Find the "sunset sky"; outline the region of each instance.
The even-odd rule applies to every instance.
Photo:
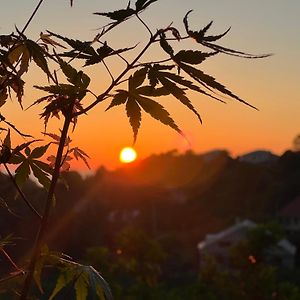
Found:
[[[136,147],[140,159],[152,154],[177,149],[182,152],[191,149],[196,152],[203,152],[215,149],[228,149],[233,156],[257,149],[268,149],[279,154],[291,147],[293,138],[300,133],[300,35],[299,0],[254,0],[250,1],[232,0],[221,1],[217,0],[160,0],[141,15],[153,30],[168,26],[171,22],[184,33],[182,19],[188,10],[194,10],[190,17],[190,27],[196,30],[205,26],[209,21],[214,20],[214,24],[210,30],[211,34],[219,34],[231,26],[230,32],[218,44],[235,49],[257,54],[274,53],[274,56],[265,59],[251,60],[227,56],[221,54],[206,61],[200,67],[242,98],[259,108],[259,112],[228,98],[227,104],[223,104],[195,93],[189,93],[190,98],[204,120],[204,125],[200,124],[195,116],[172,97],[166,97],[159,102],[165,106],[190,141],[191,145],[174,131],[145,115],[144,114]],[[81,119],[76,130],[72,136],[73,143],[87,152],[91,157],[91,165],[95,168],[102,165],[112,168],[119,166],[119,152],[121,148],[133,144],[132,132],[123,106],[104,112],[110,102],[104,102]],[[33,40],[38,39],[40,32],[48,30],[67,36],[84,40],[90,40],[98,33],[96,29],[106,24],[107,19],[91,13],[96,12],[104,12],[126,7],[128,1],[122,0],[105,1],[87,0],[74,0],[74,7],[70,8],[68,0],[46,0],[26,33]],[[15,25],[21,30],[38,1],[29,0],[23,1],[2,0],[0,14],[0,34],[7,34],[14,30]],[[43,124],[38,115],[42,106],[23,112],[15,101],[1,109],[1,113],[25,132],[29,132],[41,137],[40,133],[43,129]],[[107,36],[107,42],[116,48],[132,46],[139,42],[139,50],[147,40],[148,34],[137,20],[130,20]],[[24,107],[28,106],[42,94],[30,87],[35,84],[45,84],[42,73],[34,68],[28,73]],[[104,68],[97,66],[85,70],[92,78],[92,90],[96,93],[101,93],[110,82]],[[164,57],[158,48],[153,48],[141,61],[158,57]],[[108,63],[115,75],[122,70],[123,65],[110,59]],[[55,131],[58,120],[50,120],[49,131]],[[204,50],[198,44],[182,44],[193,49]],[[76,164],[76,168],[83,169],[84,165]]]

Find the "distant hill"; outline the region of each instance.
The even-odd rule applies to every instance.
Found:
[[[155,236],[174,236],[178,242],[192,249],[209,232],[217,231],[232,223],[235,218],[248,218],[258,222],[274,216],[281,209],[300,194],[300,152],[288,151],[278,158],[254,163],[237,158],[233,159],[224,149],[203,154],[197,154],[190,151],[184,154],[180,154],[174,151],[158,155],[153,155],[140,162],[126,166],[114,171],[109,171],[102,167],[93,174],[83,178],[79,173],[69,172],[64,174],[64,180],[56,187],[57,202],[51,225],[53,229],[49,236],[49,243],[55,248],[65,250],[73,256],[81,257],[88,246],[111,243],[115,234],[128,225],[136,226]],[[34,234],[36,225],[34,217],[19,198],[15,199],[15,192],[7,176],[0,174],[0,192],[2,204],[0,208],[0,236],[10,233],[22,238],[15,251],[23,256]],[[44,193],[35,183],[29,182],[23,189],[38,210],[43,210]],[[7,204],[13,213],[7,212]]]

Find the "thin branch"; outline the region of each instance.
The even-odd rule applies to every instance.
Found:
[[[173,60],[171,59],[173,58],[169,58],[165,59],[157,61],[152,61],[151,64],[158,64],[165,63]],[[146,66],[150,64],[151,63],[146,62],[148,63],[141,63],[137,64],[132,68],[137,68],[142,66]]]
[[[19,270],[19,272],[14,273],[11,275],[0,279],[0,284],[1,284],[12,279],[21,275],[24,275],[24,271],[23,270]]]
[[[41,5],[44,1],[45,0],[40,0],[36,7],[32,13],[26,24],[24,26],[21,32],[21,34],[25,34],[24,33],[28,27],[34,17]]]
[[[129,79],[130,78],[125,78],[127,79],[122,80],[115,84],[115,86],[117,86],[123,83],[128,81]]]
[[[164,40],[169,41],[178,41],[178,39],[176,38],[167,38]],[[180,40],[184,40],[192,38],[190,36],[186,36],[184,37],[180,37]],[[159,40],[155,40],[154,42],[158,42],[161,40],[157,39]]]
[[[5,257],[9,262],[17,271],[22,271],[23,273],[23,270],[16,265],[16,264],[6,251],[5,252],[4,248],[1,248],[1,250],[3,254]]]
[[[112,82],[114,82],[114,78],[109,68],[105,62],[104,59],[102,62],[110,76],[112,80]]]
[[[153,36],[153,33],[152,32],[146,23],[142,20],[138,14],[137,12],[136,15],[136,16],[138,20],[142,23],[149,33],[152,39]]]
[[[4,166],[13,184],[21,197],[26,204],[33,213],[41,220],[42,220],[42,217],[38,212],[33,206],[22,191],[18,185],[14,177],[7,166],[6,162],[5,164],[4,162]]]
[[[128,72],[133,68],[135,64],[144,54],[153,43],[158,35],[158,31],[149,41],[146,45],[136,57],[120,74],[111,84],[104,93],[100,94],[97,98],[97,100],[92,103],[82,110],[72,115],[75,117],[87,112],[90,110],[99,103],[103,101],[108,93],[116,86],[127,73]]]
[[[128,65],[129,65],[129,62],[119,53],[115,54],[121,59]],[[104,43],[99,40],[97,41],[102,45],[106,44]],[[114,52],[115,50],[115,49],[110,47]],[[135,48],[137,46],[136,44]]]
[[[66,139],[67,139],[69,127],[73,117],[72,113],[75,102],[75,100],[70,106],[66,113],[63,127],[56,156],[55,164],[53,173],[47,197],[43,215],[41,224],[36,239],[33,251],[29,265],[27,275],[24,282],[21,294],[20,300],[27,300],[30,289],[32,282],[35,269],[38,258],[40,254],[41,249],[45,236],[48,225],[48,221],[51,210],[52,202],[54,195],[56,185],[59,177],[64,148]]]
[[[8,211],[9,213],[17,218],[22,219],[22,217],[18,215],[13,211],[12,210],[8,205],[4,199],[0,196],[0,205]]]

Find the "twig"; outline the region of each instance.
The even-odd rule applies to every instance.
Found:
[[[40,227],[36,239],[33,251],[29,265],[27,275],[24,282],[21,294],[20,300],[27,300],[33,278],[34,273],[36,264],[40,253],[43,241],[44,240],[48,224],[48,221],[51,209],[52,201],[54,195],[55,189],[59,176],[65,142],[67,138],[68,134],[69,127],[72,120],[72,113],[75,100],[70,106],[66,114],[65,115],[65,119],[57,152],[53,174],[47,197],[43,215]]]
[[[19,268],[9,255],[4,249],[5,248],[1,248],[1,250],[3,254],[5,257],[9,262],[17,271],[22,271],[23,273],[23,270]]]
[[[135,64],[144,54],[152,44],[155,40],[159,33],[157,32],[156,34],[151,37],[149,41],[146,45],[131,63],[127,65],[127,67],[120,74],[111,84],[104,93],[100,94],[97,98],[97,100],[92,103],[82,110],[73,114],[73,118],[87,112],[99,103],[103,101],[108,93],[116,86],[127,73],[129,71],[133,68]]]
[[[41,220],[42,220],[42,217],[38,212],[33,206],[22,191],[18,185],[14,177],[7,166],[6,162],[5,164],[4,162],[4,166],[11,180],[18,192],[21,197],[32,212]]]
[[[136,15],[136,16],[138,20],[142,23],[149,33],[152,39],[153,36],[153,33],[152,32],[146,23],[142,20],[138,14],[137,12]]]
[[[28,27],[35,15],[40,7],[44,0],[40,0],[36,7],[32,13],[26,24],[24,26],[21,32],[21,34],[25,34],[24,33]]]
[[[24,275],[24,271],[22,270],[18,270],[20,271],[11,275],[0,279],[0,284],[1,284],[12,279],[21,275]]]
[[[114,82],[114,78],[109,68],[105,62],[104,59],[102,62],[110,76],[112,80],[112,82]]]

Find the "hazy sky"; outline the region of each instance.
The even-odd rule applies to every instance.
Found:
[[[299,0],[228,0],[224,1],[216,0],[160,0],[142,15],[153,30],[168,25],[172,22],[182,30],[182,18],[188,10],[195,9],[190,18],[190,28],[199,29],[214,19],[211,33],[221,33],[231,25],[231,32],[219,43],[225,46],[253,53],[275,53],[272,57],[260,60],[248,60],[220,55],[205,62],[201,68],[224,84],[231,90],[261,110],[256,111],[232,100],[224,105],[194,93],[188,95],[203,118],[204,124],[200,125],[195,116],[171,97],[161,100],[190,140],[192,149],[197,152],[218,148],[226,148],[234,155],[257,149],[269,149],[279,154],[290,147],[293,139],[300,131],[300,83],[300,35]],[[96,167],[102,163],[112,168],[118,165],[118,153],[121,147],[132,144],[132,133],[123,107],[117,108],[105,113],[108,102],[99,106],[87,116],[83,117],[72,138],[75,144],[87,151],[92,156],[92,165]],[[39,12],[26,33],[30,38],[37,39],[40,31],[50,30],[61,34],[88,40],[98,33],[95,29],[105,24],[106,19],[91,14],[98,11],[108,11],[127,6],[127,1],[74,0],[74,7],[70,9],[68,0],[45,0]],[[153,153],[158,153],[178,148],[181,152],[190,148],[183,138],[168,128],[144,115],[142,125],[136,147],[141,158]],[[28,0],[1,0],[0,21],[0,35],[14,31],[14,26],[22,27],[38,1]],[[125,27],[107,36],[107,40],[115,47],[122,47],[145,42],[148,34],[139,23],[133,20],[126,23]],[[3,113],[9,119],[17,123],[24,131],[38,133],[43,130],[43,125],[38,116],[39,111],[42,107],[22,113],[19,107],[14,103],[3,108]],[[109,81],[107,75],[101,67],[86,69],[93,77],[92,90],[100,93]],[[35,82],[27,83],[25,103],[29,105],[41,94],[30,88]],[[34,69],[26,78],[40,83],[41,74]],[[155,47],[145,58],[162,56]],[[111,66],[116,75],[121,68],[121,64],[112,62]],[[193,49],[204,49],[193,43]]]

